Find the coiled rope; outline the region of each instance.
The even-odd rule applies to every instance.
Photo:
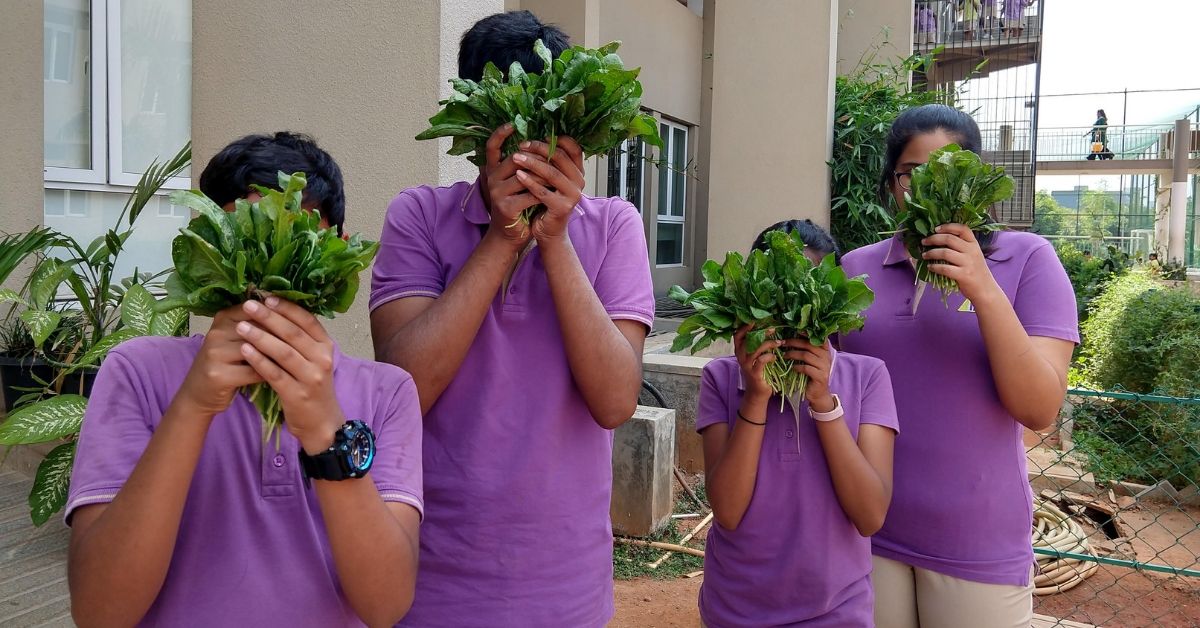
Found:
[[[1033,547],[1077,554],[1094,555],[1087,541],[1087,533],[1074,519],[1049,502],[1039,498],[1034,500],[1032,539]],[[1034,582],[1034,595],[1048,595],[1063,592],[1075,587],[1093,574],[1099,567],[1098,563],[1071,558],[1040,555],[1036,556],[1037,566]]]

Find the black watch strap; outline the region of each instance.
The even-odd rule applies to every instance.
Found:
[[[308,455],[302,448],[299,453],[300,464],[306,479],[335,480],[342,480],[350,477],[342,465],[338,456],[332,448],[314,456]]]

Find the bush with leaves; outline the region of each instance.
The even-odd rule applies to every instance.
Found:
[[[718,340],[729,340],[742,326],[751,325],[754,329],[746,335],[746,350],[753,353],[765,341],[768,330],[773,330],[777,339],[808,338],[813,344],[822,345],[831,335],[860,329],[865,321],[861,314],[873,301],[874,295],[862,277],[848,278],[831,253],[819,264],[813,265],[804,254],[805,245],[798,232],[772,231],[767,236],[768,250],[753,250],[747,259],[737,252],[729,252],[723,264],[710,260],[701,267],[704,280],[702,288],[690,293],[679,286],[672,287],[669,297],[697,311],[681,323],[671,349],[674,353],[689,348],[694,354]],[[785,358],[783,347],[776,350],[776,359],[767,365],[763,374],[773,390],[782,395],[781,404],[788,398],[803,394],[807,378],[793,369],[794,361]]]
[[[30,514],[35,524],[40,525],[65,504],[77,438],[86,408],[83,379],[75,376],[94,370],[113,347],[128,339],[148,335],[178,336],[185,330],[187,318],[185,310],[156,311],[157,300],[149,289],[157,289],[164,273],[135,275],[118,280],[114,275],[117,263],[144,207],[170,178],[176,176],[191,162],[190,142],[166,163],[153,162],[134,189],[115,227],[85,246],[69,236],[44,227],[6,237],[0,252],[0,282],[6,279],[27,260],[35,260],[32,273],[19,292],[0,288],[0,302],[12,304],[7,323],[16,315],[28,332],[36,356],[55,366],[55,376],[39,391],[26,395],[0,426],[0,445],[16,446],[64,441],[51,450],[39,466],[29,498]],[[64,289],[72,295],[69,303],[58,303],[58,294]],[[65,390],[64,382],[79,381],[79,390]],[[68,347],[58,343],[64,333],[75,341]]]
[[[1069,243],[1059,243],[1054,248],[1072,284],[1075,293],[1080,322],[1086,321],[1092,301],[1100,295],[1111,280],[1128,272],[1129,266],[1128,256],[1114,247],[1110,247],[1106,257],[1085,256],[1080,249]]]
[[[878,61],[881,45],[877,45],[862,58],[852,74],[836,77],[834,110],[832,155],[828,164],[831,176],[831,232],[845,251],[880,241],[896,228],[890,207],[879,202],[878,183],[886,162],[886,137],[895,118],[906,109],[932,103],[954,104],[956,92],[935,89],[920,83],[909,85],[910,76],[927,68],[940,48],[927,55],[913,55],[901,60],[886,62]]]

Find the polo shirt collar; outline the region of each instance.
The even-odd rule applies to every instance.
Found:
[[[491,220],[490,214],[482,197],[482,174],[472,184],[460,205],[460,210],[465,218],[470,222],[477,225],[489,225]],[[583,196],[575,207],[570,220],[585,215],[585,200],[590,197]]]

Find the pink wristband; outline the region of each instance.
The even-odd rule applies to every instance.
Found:
[[[831,410],[824,413],[813,411],[810,404],[809,413],[812,418],[819,422],[826,422],[833,421],[842,417],[844,413],[840,399],[836,393],[832,395],[835,402],[835,407]]]

